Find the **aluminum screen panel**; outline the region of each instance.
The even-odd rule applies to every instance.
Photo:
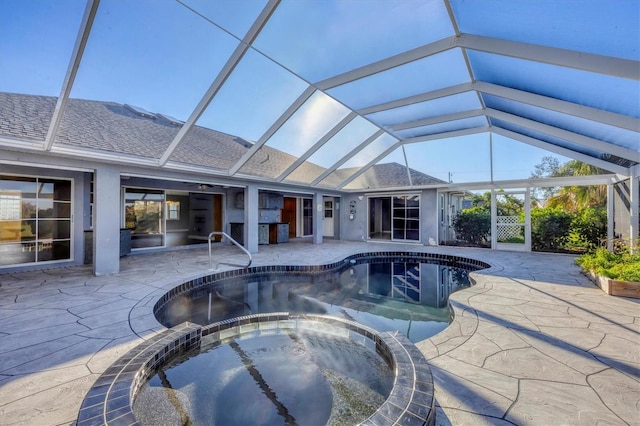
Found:
[[[478,80],[518,89],[604,110],[640,118],[640,97],[635,95],[640,94],[640,81],[620,78],[532,61],[507,57],[503,56],[469,50],[468,54],[470,63],[476,79]]]
[[[470,91],[428,101],[420,102],[400,107],[374,113],[367,115],[367,118],[382,126],[386,126],[410,122],[415,120],[434,117],[481,108],[482,105],[476,92]]]
[[[638,132],[627,130],[555,111],[535,106],[525,104],[489,95],[484,95],[483,98],[487,107],[509,112],[518,116],[528,118],[535,121],[570,131],[580,135],[588,136],[598,140],[634,150],[640,151],[640,140]]]
[[[39,95],[58,96],[66,73],[84,10],[84,1],[48,2],[45,7],[35,8],[31,4],[22,0],[3,0],[0,4],[0,92],[6,92]]]
[[[111,101],[138,106],[151,112],[167,114],[183,121],[187,119],[211,83],[212,79],[222,68],[226,61],[238,44],[238,40],[178,3],[165,1],[122,2],[117,0],[104,0],[100,3],[71,94],[71,98]],[[153,22],[141,31],[139,27],[140,22]]]
[[[375,1],[367,2],[334,0],[316,1],[285,0],[281,2],[255,43],[255,47],[310,82],[314,82],[426,44],[455,34],[444,3],[438,0],[407,0],[400,2]]]
[[[254,51],[249,50],[240,62],[198,121],[198,125],[240,137],[252,141],[257,141],[271,125],[307,87],[306,83],[276,64]],[[260,78],[255,77],[260,74]]]
[[[481,117],[475,117],[459,120],[448,121],[436,124],[408,129],[395,132],[395,135],[402,139],[431,135],[465,129],[479,128],[487,125],[487,119],[483,116]]]
[[[467,70],[464,57],[460,49],[453,49],[369,76],[341,86],[328,90],[329,94],[354,109],[362,108],[401,98],[471,81]]]
[[[482,182],[491,180],[490,159],[490,146],[488,133],[468,136],[444,139],[440,140],[409,144],[405,146],[409,167],[444,181],[457,183],[464,182]],[[465,153],[473,153],[473,155],[465,155]]]
[[[636,60],[640,59],[640,4],[635,0],[591,0],[579,3],[568,1],[542,0],[514,1],[508,0],[451,0],[451,5],[461,32],[523,42]]]

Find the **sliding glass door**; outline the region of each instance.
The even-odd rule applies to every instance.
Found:
[[[409,196],[393,196],[393,240],[405,240],[418,241],[420,237],[420,208],[418,195],[413,195]]]
[[[125,227],[131,230],[132,234],[131,248],[135,249],[139,248],[160,247],[164,246],[164,222],[165,196],[164,191],[158,190],[130,188],[125,188]]]
[[[72,182],[69,180],[34,177],[0,176],[0,267],[5,266],[47,261],[70,260],[72,235],[71,217],[72,205]]]
[[[420,200],[419,195],[397,195],[399,196],[369,197],[369,222],[368,227],[369,231],[368,235],[370,239],[401,241],[420,241]]]

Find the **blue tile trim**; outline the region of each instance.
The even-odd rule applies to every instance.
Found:
[[[206,335],[207,345],[220,345],[219,332],[231,330],[234,337],[245,333],[246,326],[252,324],[278,327],[289,323],[297,328],[301,323],[318,322],[346,329],[369,339],[379,355],[384,358],[395,375],[394,385],[387,399],[378,410],[363,423],[370,425],[397,424],[435,425],[435,405],[432,374],[425,358],[410,340],[399,332],[386,332],[382,333],[348,320],[324,315],[302,314],[291,315],[286,312],[255,314],[226,320],[203,327],[188,323],[184,323],[159,334],[138,346],[123,356],[107,369],[88,392],[83,402],[76,422],[77,426],[102,425],[140,425],[133,413],[132,404],[141,388],[156,371],[175,357],[200,347]],[[226,333],[226,339],[231,335]]]

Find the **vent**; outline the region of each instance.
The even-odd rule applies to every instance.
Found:
[[[127,104],[125,104],[124,107],[135,114],[139,116],[147,118],[156,119],[156,115],[142,108],[135,106]]]
[[[233,140],[239,144],[246,148],[251,148],[254,144],[246,140],[239,137],[234,137]]]
[[[171,116],[164,114],[159,113],[155,115],[162,120],[172,125],[177,126],[181,126],[185,123],[182,121]]]

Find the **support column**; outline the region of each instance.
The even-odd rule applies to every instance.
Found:
[[[314,206],[313,213],[313,244],[322,244],[323,240],[323,213],[324,209],[323,198],[322,194],[318,192],[314,193],[313,202]]]
[[[608,184],[607,187],[607,248],[609,251],[613,251],[613,240],[615,235],[614,230],[614,213],[615,215],[614,206],[614,184]]]
[[[245,240],[244,243],[246,249],[251,253],[258,253],[258,231],[259,216],[258,187],[252,184],[247,186],[245,190],[244,205]]]
[[[639,207],[640,197],[640,186],[639,177],[636,172],[636,168],[632,167],[630,177],[630,247],[632,253],[637,253],[636,245],[639,245],[639,237],[640,223],[639,219],[640,217]]]
[[[94,199],[93,222],[93,272],[95,276],[119,273],[120,249],[121,197],[120,174],[118,169],[112,166],[105,166],[96,169],[94,173]]]
[[[530,188],[528,186],[525,191],[525,203],[524,207],[525,213],[525,251],[530,252],[532,251],[532,242],[531,237],[532,235],[531,216]]]
[[[491,214],[491,249],[496,251],[497,247],[497,209],[496,194],[494,188],[491,191],[491,204],[490,208]]]

